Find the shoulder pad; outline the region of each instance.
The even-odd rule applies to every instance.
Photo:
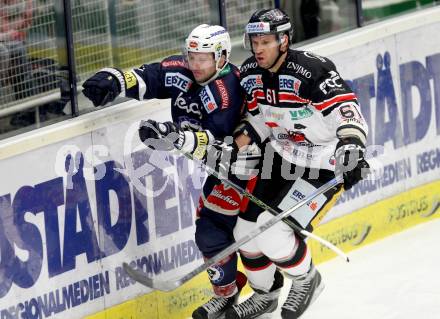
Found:
[[[293,69],[296,73],[300,74],[309,79],[318,79],[324,74],[336,69],[336,68],[332,61],[327,58],[323,57],[307,51],[294,50],[293,54],[289,55],[286,64],[286,69]]]
[[[329,58],[321,56],[312,52],[306,51],[298,51],[297,58],[299,62],[303,64],[308,66],[310,68],[318,71],[323,69],[326,73],[330,70],[335,70],[336,68],[334,64]]]

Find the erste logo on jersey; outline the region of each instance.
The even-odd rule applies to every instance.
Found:
[[[293,92],[294,94],[299,95],[299,89],[301,85],[301,81],[295,77],[294,76],[286,75],[280,75],[279,78],[279,89],[285,91]]]
[[[183,92],[187,92],[192,84],[192,80],[182,74],[178,72],[167,72],[165,76],[165,86],[167,87],[171,87],[173,86],[183,91]]]
[[[199,95],[204,106],[208,114],[212,112],[216,109],[218,108],[218,106],[213,96],[211,91],[208,86],[205,86],[202,90]]]
[[[292,193],[290,195],[291,198],[298,202],[302,200],[307,196],[300,191],[301,190],[295,189],[294,189]],[[318,209],[318,204],[316,201],[312,200],[306,203],[308,204],[306,204],[312,211],[316,211],[317,207]]]
[[[240,83],[241,85],[245,90],[248,94],[252,94],[252,91],[257,88],[263,88],[263,84],[262,80],[261,75],[249,75],[242,79],[242,80]]]

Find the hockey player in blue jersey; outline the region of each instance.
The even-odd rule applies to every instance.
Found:
[[[171,108],[172,122],[159,123],[153,120],[142,121],[139,130],[140,139],[146,144],[153,139],[160,139],[176,131],[180,136],[175,146],[184,151],[192,153],[202,159],[207,145],[231,135],[238,124],[244,103],[244,93],[240,86],[238,69],[229,62],[231,47],[229,35],[223,27],[219,26],[200,25],[191,32],[185,42],[186,51],[183,55],[169,56],[159,63],[145,64],[138,68],[123,72],[116,68],[104,68],[85,81],[83,93],[97,106],[103,105],[121,96],[142,100],[156,98],[162,99],[171,98]],[[210,258],[234,242],[233,231],[242,201],[241,195],[234,189],[221,184],[218,179],[209,176],[204,185],[197,211],[196,230],[195,237],[197,245],[205,258]],[[234,253],[218,264],[207,270],[214,290],[214,297],[194,311],[193,318],[218,318],[237,301],[239,292],[246,281],[246,277],[236,270],[238,255]]]

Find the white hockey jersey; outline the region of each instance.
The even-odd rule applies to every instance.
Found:
[[[298,166],[334,170],[334,153],[336,144],[340,138],[351,136],[358,137],[365,145],[368,132],[367,125],[362,115],[355,95],[338,73],[333,63],[326,58],[305,51],[289,50],[285,61],[275,74],[259,67],[253,56],[244,62],[241,68],[241,84],[247,94],[247,113],[245,121],[247,125],[253,132],[253,136],[259,142],[269,139],[272,146],[282,157]]]

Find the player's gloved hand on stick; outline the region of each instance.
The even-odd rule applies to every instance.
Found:
[[[364,159],[365,151],[365,146],[357,137],[349,137],[340,139],[336,146],[335,155],[336,165],[335,172],[336,176],[342,174],[344,179],[344,186],[345,190],[350,189],[367,175],[369,171],[369,163]]]
[[[98,72],[85,81],[82,86],[84,87],[83,93],[86,97],[92,101],[95,107],[104,105],[109,102],[113,101],[121,92],[121,84],[116,75],[118,71],[123,76],[121,72],[115,69],[111,70],[115,70],[115,74],[108,72],[102,70]]]
[[[231,168],[233,173],[241,179],[248,179],[257,175],[258,171],[256,169],[261,159],[262,155],[261,149],[256,143],[252,143],[248,145],[242,146],[239,150],[234,142],[233,146],[236,156],[231,156]]]
[[[150,119],[146,121],[141,121],[139,129],[139,136],[142,142],[153,149],[158,149],[158,142],[162,141],[166,144],[171,145],[184,152],[192,154],[195,158],[200,160],[205,158],[207,146],[215,142],[214,136],[207,130],[195,132],[188,130],[184,130],[180,128],[172,122],[158,122]]]
[[[148,120],[141,120],[139,127],[139,136],[142,142],[144,142],[148,139],[161,139],[167,137],[171,133],[177,133],[179,129],[177,127],[174,123],[169,121],[165,122],[158,122],[149,118]]]
[[[165,150],[169,151],[174,148],[173,142],[177,141],[179,129],[174,123],[169,121],[165,122],[158,122],[154,120],[151,119],[147,120],[141,120],[138,131],[140,139],[144,144],[151,148],[155,150]]]
[[[207,154],[208,146],[215,142],[215,138],[209,130],[197,131],[196,132],[188,130],[180,130],[178,138],[174,143],[175,147],[183,152],[192,154],[195,159],[201,160],[205,159]]]

